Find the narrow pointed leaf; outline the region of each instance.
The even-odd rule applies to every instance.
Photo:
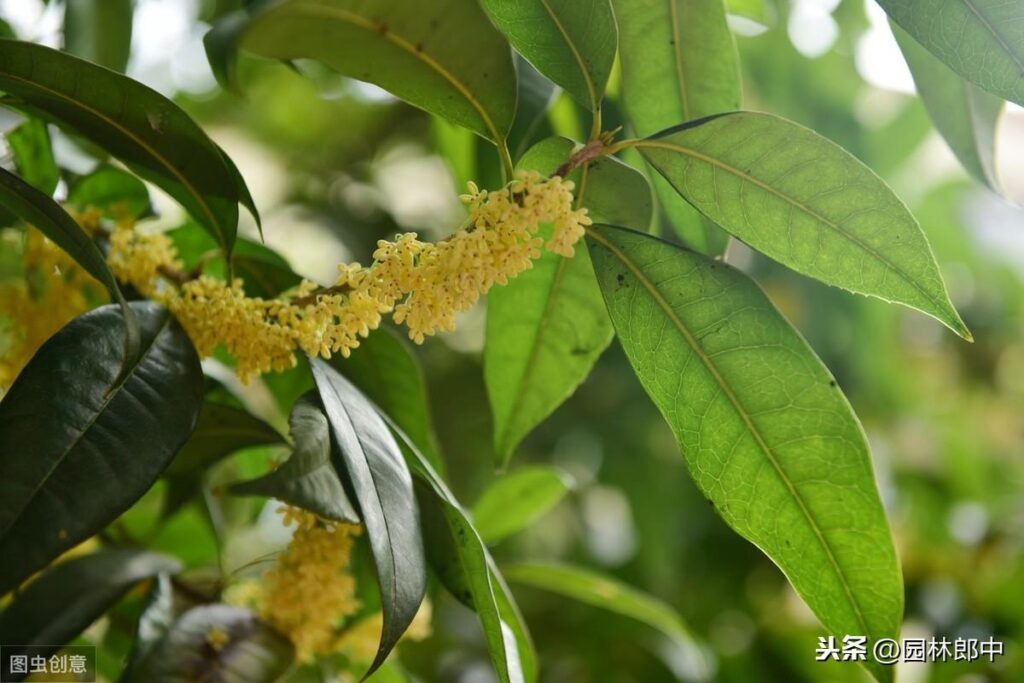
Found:
[[[1002,98],[1024,106],[1024,3],[1001,0],[879,0],[879,4],[898,25],[955,72],[981,88]]]
[[[586,251],[580,247],[571,259],[546,251],[531,267],[502,287],[493,289],[488,296],[487,333],[484,355],[485,378],[494,418],[495,448],[499,464],[505,465],[522,439],[573,393],[587,375],[614,335]],[[641,173],[615,160],[605,158],[587,166],[585,182],[581,170],[569,176],[577,183],[577,193],[595,221],[615,222],[646,230],[651,220],[650,189]],[[534,146],[519,162],[520,168],[551,174],[570,156],[575,144],[564,138],[550,138]]]
[[[174,573],[180,570],[180,564],[170,556],[144,551],[119,549],[99,551],[64,561],[45,572],[20,592],[0,614],[0,638],[4,643],[32,646],[32,654],[47,656],[72,640],[115,604],[139,581],[164,573]]]
[[[634,619],[650,626],[687,648],[692,653],[699,653],[692,634],[676,610],[659,599],[630,586],[613,577],[582,567],[542,562],[516,564],[503,567],[504,575],[512,582],[560,594],[583,603]]]
[[[524,620],[505,581],[466,512],[442,479],[415,445],[390,418],[382,414],[402,444],[404,454],[417,482],[417,494],[422,511],[424,532],[427,543],[427,559],[440,581],[451,594],[478,614],[490,656],[501,683],[534,683],[537,678],[536,653]]]
[[[403,0],[284,0],[261,5],[247,18],[236,15],[206,38],[215,73],[230,74],[237,50],[246,50],[264,57],[286,60],[314,58],[350,77],[373,83],[409,102],[502,145],[515,112],[516,80],[509,47],[473,0],[440,0],[428,3],[410,3]]]
[[[64,18],[64,48],[67,52],[115,71],[124,72],[130,55],[132,34],[133,0],[71,0],[65,3]]]
[[[872,472],[867,443],[859,423],[831,375],[800,336],[747,276],[730,266],[639,233],[609,226],[597,226],[588,237],[596,272],[621,344],[642,385],[672,428],[694,482],[730,526],[764,551],[780,568],[827,629],[836,635],[857,634],[871,638],[897,637],[903,610],[903,590],[900,570]],[[870,661],[870,670],[881,680],[891,680],[891,670]]]
[[[155,91],[127,77],[73,56],[40,45],[3,39],[0,43],[0,89],[15,99],[6,103],[47,118],[92,141],[125,163],[132,171],[163,189],[175,199],[211,234],[226,253],[230,253],[237,231],[240,178],[221,150],[181,108]]]
[[[32,186],[14,174],[0,168],[0,205],[39,230],[68,254],[91,275],[106,287],[112,299],[120,305],[122,315],[123,359],[126,365],[135,361],[140,348],[140,325],[133,310],[126,301],[113,274],[98,247],[68,213],[48,195]]]
[[[57,556],[103,529],[147,491],[189,436],[195,424],[202,393],[202,371],[195,351],[184,331],[165,309],[148,302],[131,304],[142,328],[142,351],[135,361],[122,370],[123,319],[117,306],[104,306],[75,319],[42,346],[0,403],[0,557],[17,557],[19,561],[0,563],[0,594],[6,593]]]
[[[180,477],[205,470],[231,453],[250,447],[279,444],[284,445],[284,438],[270,425],[242,409],[206,400],[201,405],[196,425],[185,445],[180,449],[167,469],[166,474],[171,477]]]
[[[566,474],[552,467],[542,466],[529,466],[501,475],[485,490],[472,508],[473,521],[480,536],[486,543],[493,544],[526,528],[556,505],[571,490],[571,481]]]
[[[405,341],[388,329],[380,329],[362,341],[347,359],[335,356],[330,363],[383,411],[390,416],[428,459],[435,470],[445,472],[432,422],[425,380],[422,369]]]
[[[314,358],[311,363],[316,384],[339,454],[336,465],[351,483],[368,536],[376,567],[382,603],[383,627],[378,652],[366,676],[381,665],[414,618],[424,597],[426,584],[426,565],[411,475],[397,443],[375,407],[351,383],[324,361]]]
[[[217,681],[221,683],[272,683],[281,679],[292,664],[295,650],[289,640],[247,610],[221,604],[197,606],[183,614],[153,647],[138,669],[125,683],[157,681],[165,683],[186,683],[194,681]],[[227,636],[222,648],[210,647],[208,637],[213,628],[221,631]]]
[[[1004,101],[965,80],[950,69],[894,23],[893,33],[911,71],[918,92],[935,126],[969,174],[995,191],[1002,192],[996,172],[995,159],[996,129],[1003,110]]]
[[[10,148],[15,166],[19,175],[46,195],[52,196],[60,179],[60,171],[54,158],[51,140],[46,123],[32,117],[4,136]]]
[[[77,180],[70,189],[67,202],[81,210],[92,208],[102,211],[105,215],[115,218],[140,218],[153,213],[148,190],[140,179],[128,172],[111,166],[102,166]]]
[[[545,128],[550,129],[549,125],[545,126],[548,111],[554,102],[559,91],[553,83],[537,71],[529,62],[517,55],[516,64],[518,84],[517,109],[512,129],[509,134],[508,143],[514,160],[518,160],[533,145],[545,136]]]
[[[360,520],[331,461],[331,441],[329,424],[315,393],[304,395],[293,407],[289,420],[294,449],[288,460],[266,475],[255,480],[228,485],[229,492],[238,495],[257,495],[271,497],[315,513],[321,517],[337,521],[359,524]]]
[[[644,137],[683,122],[738,109],[740,104],[740,78],[735,43],[727,22],[722,0],[671,0],[653,3],[642,0],[613,0],[620,31],[619,41],[622,69],[622,100],[635,134]],[[712,256],[723,255],[728,242],[728,235],[693,209],[664,179],[654,174],[653,187],[672,227],[686,245]]]
[[[599,111],[616,52],[616,23],[609,0],[482,0],[481,4],[496,26],[505,34],[512,46],[543,74],[570,94],[578,103],[592,111]]]
[[[878,176],[842,148],[798,124],[767,114],[737,111],[664,131],[639,143],[639,150],[688,202],[725,229],[755,249],[798,272],[847,290],[915,308],[932,316],[969,340],[970,334],[951,303],[927,239],[909,210]]]

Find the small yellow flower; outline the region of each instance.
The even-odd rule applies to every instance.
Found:
[[[214,651],[219,652],[225,647],[230,640],[230,636],[221,626],[213,625],[208,631],[205,636],[205,641]]]

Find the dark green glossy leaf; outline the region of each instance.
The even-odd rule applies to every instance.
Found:
[[[412,442],[389,417],[382,414],[402,443],[404,454],[417,482],[418,499],[421,507],[428,562],[446,589],[459,600],[477,612],[497,675],[502,683],[533,683],[537,677],[536,655],[527,627],[501,574],[466,512],[441,478]]]
[[[639,143],[640,151],[684,198],[719,225],[760,252],[795,270],[834,286],[910,306],[934,317],[965,338],[971,336],[951,303],[927,239],[912,215],[884,181],[845,150],[810,130],[774,115],[739,111],[664,131]]]
[[[568,397],[586,377],[614,334],[585,249],[577,248],[575,256],[568,259],[547,251],[532,266],[503,287],[497,287],[488,294],[487,335],[484,355],[485,377],[494,418],[495,448],[499,463],[506,464],[520,441]],[[646,230],[651,218],[651,194],[643,175],[618,161],[606,157],[569,176],[577,183],[577,192],[594,220],[620,223]],[[570,155],[575,144],[564,138],[550,138],[534,146],[519,162],[519,167],[547,174],[554,172]]]
[[[45,122],[32,117],[4,136],[10,147],[16,169],[22,178],[48,196],[52,196],[60,179],[60,173],[54,158],[50,136]]]
[[[246,295],[254,297],[261,297],[267,299],[275,298],[283,292],[299,285],[303,278],[295,273],[285,259],[269,248],[256,242],[242,238],[237,241],[233,261],[234,273],[236,277],[243,278]]]
[[[634,619],[655,628],[686,649],[690,655],[701,659],[701,670],[707,673],[709,668],[685,623],[673,607],[655,597],[640,591],[610,576],[582,567],[551,563],[535,562],[504,566],[503,571],[506,577],[513,582],[560,594],[583,603]]]
[[[410,3],[403,0],[286,0],[262,4],[247,19],[237,14],[207,37],[208,52],[216,74],[231,75],[236,51],[241,48],[265,57],[287,60],[306,58],[318,59],[347,76],[374,83],[417,106],[503,145],[515,110],[515,74],[508,46],[473,0],[439,0],[428,3]]]
[[[97,144],[121,160],[134,172],[163,189],[181,204],[217,241],[226,253],[230,253],[236,236],[240,195],[237,171],[226,159],[223,153],[191,118],[175,104],[155,91],[129,78],[88,62],[40,45],[7,40],[0,42],[0,89],[17,99],[8,103],[49,118]]]
[[[0,557],[17,557],[19,561],[0,563],[0,595],[7,592],[63,552],[101,530],[147,492],[195,426],[202,390],[202,373],[197,355],[183,330],[165,309],[148,302],[130,304],[141,324],[142,354],[122,371],[120,364],[124,349],[122,316],[117,306],[104,306],[75,319],[42,346],[0,402]]]
[[[193,608],[180,617],[166,634],[152,649],[135,675],[128,679],[128,683],[158,681],[162,683],[188,683],[196,681],[216,681],[220,683],[272,683],[280,679],[292,665],[294,650],[289,640],[246,610],[221,604],[213,604]],[[211,646],[207,636],[215,629],[222,632],[228,637],[218,650]]]
[[[619,40],[622,68],[623,103],[635,134],[644,137],[680,123],[740,108],[740,77],[735,44],[727,23],[722,0],[674,0],[652,3],[641,0],[613,0],[620,31]],[[669,222],[685,245],[712,256],[722,256],[728,243],[728,234],[702,216],[672,189],[671,185],[655,173],[652,180],[656,194]]]
[[[893,24],[893,33],[911,71],[919,94],[936,128],[946,141],[965,169],[975,178],[997,192],[1001,192],[995,166],[996,129],[1003,110],[1004,101],[963,79],[901,29]]]
[[[674,432],[694,482],[730,526],[770,556],[829,631],[841,637],[847,634],[897,638],[902,618],[903,592],[901,573],[873,475],[867,444],[859,422],[830,374],[800,336],[747,276],[730,266],[639,233],[609,226],[595,226],[588,239],[596,272],[621,344],[638,378]],[[881,680],[890,680],[892,671],[871,661],[869,669]]]
[[[140,218],[152,214],[152,207],[148,190],[143,182],[130,173],[111,166],[102,166],[96,170],[80,178],[72,185],[68,195],[68,203],[80,209],[94,208],[113,218]]]
[[[126,365],[135,360],[140,348],[140,333],[139,324],[133,311],[128,305],[103,255],[97,246],[67,212],[48,195],[36,189],[14,174],[0,168],[0,205],[39,230],[68,254],[91,275],[107,288],[111,296],[121,306],[124,336],[123,357]]]
[[[497,27],[505,34],[512,46],[543,74],[567,91],[578,103],[594,112],[599,111],[616,53],[616,23],[609,0],[482,0],[481,4]]]
[[[1024,105],[1024,3],[998,0],[879,0],[879,4],[898,25],[955,72],[982,88],[1004,99]]]
[[[165,555],[137,550],[103,550],[62,562],[45,572],[20,592],[0,614],[0,641],[9,644],[33,646],[32,654],[47,656],[72,640],[121,599],[128,590],[141,581],[161,573],[174,573],[180,569],[179,562]],[[5,558],[15,558],[19,556],[5,554]]]
[[[361,342],[348,359],[335,356],[330,363],[384,412],[390,416],[428,459],[435,470],[444,473],[444,467],[433,428],[423,372],[407,343],[386,327],[375,332]]]
[[[571,488],[570,480],[566,474],[554,468],[546,466],[529,466],[504,474],[497,479],[484,491],[472,509],[472,517],[478,533],[484,542],[493,544],[526,528],[556,505]]]
[[[373,404],[346,379],[323,360],[313,358],[311,365],[318,392],[330,425],[337,451],[335,465],[352,486],[369,540],[376,568],[382,603],[383,625],[379,650],[367,673],[372,673],[386,658],[414,618],[425,595],[426,575],[423,542],[420,532],[418,511],[414,503],[412,478],[397,443]]]
[[[232,494],[267,496],[313,512],[324,518],[357,524],[361,521],[352,504],[332,463],[330,428],[325,414],[315,393],[310,393],[300,398],[293,408],[289,420],[294,449],[288,460],[269,473],[257,479],[229,485],[228,489]]]
[[[168,485],[163,504],[162,515],[168,517],[174,514],[200,490],[203,477],[210,467],[229,455],[245,448],[282,444],[286,442],[273,427],[240,408],[206,400],[201,406],[196,426],[191,436],[174,458],[165,473]]]
[[[65,3],[64,20],[64,49],[74,55],[119,72],[124,72],[130,53],[132,34],[133,9],[132,0],[69,0]]]

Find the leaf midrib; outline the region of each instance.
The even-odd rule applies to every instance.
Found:
[[[607,249],[628,268],[664,312],[731,402],[735,410],[782,482],[786,486],[818,540],[839,580],[853,609],[862,633],[870,634],[866,621],[843,570],[836,559],[830,545],[812,516],[803,499],[757,428],[748,412],[725,380],[712,360],[703,350],[685,325],[656,287],[629,257],[608,240],[593,230],[588,230],[588,235]]]
[[[963,3],[982,25],[995,39],[1003,50],[1011,59],[1015,64],[1020,72],[1024,72],[1024,61],[1013,52],[1003,37],[980,11],[975,5],[972,0],[962,0]]]
[[[416,58],[435,71],[451,84],[476,111],[495,141],[500,145],[504,144],[504,136],[500,133],[487,111],[465,84],[434,58],[422,50],[417,51],[416,46],[406,38],[387,28],[381,31],[381,26],[370,19],[356,13],[340,8],[316,6],[299,3],[295,7],[300,13],[304,12],[314,18],[318,15],[329,18],[334,18],[347,22],[356,27],[379,35],[389,42]]]
[[[599,108],[599,103],[595,87],[585,63],[574,42],[547,0],[539,0],[541,4],[547,12],[555,26],[573,55],[581,74],[585,84],[591,104],[591,110],[596,112]]]
[[[104,114],[82,102],[37,82],[4,71],[3,77],[14,80],[43,91],[87,112],[119,131],[140,146],[156,160],[195,198],[205,214],[211,225],[220,226],[220,222],[216,219],[203,197],[191,182],[174,167],[170,162],[147,143],[132,132]],[[223,250],[228,251],[226,231],[222,229],[217,232]]]
[[[149,352],[170,324],[172,319],[169,313],[150,343],[145,349],[140,349],[136,361],[129,372],[123,368],[115,378],[115,383],[104,393],[104,397],[94,413],[68,446],[63,451],[33,489],[31,494],[25,498],[25,502],[12,519],[6,530],[0,535],[0,541],[15,527],[22,516],[70,453],[91,429],[100,416],[104,414],[108,406],[120,393],[129,380],[133,378],[138,368],[147,360]]]
[[[690,119],[689,107],[683,70],[680,35],[679,14],[676,0],[667,0],[670,10],[670,16],[673,40],[674,57],[677,82],[680,94],[680,100],[683,122]]]
[[[814,210],[802,202],[737,168],[720,160],[683,145],[652,140],[643,140],[636,143],[639,148],[647,147],[659,149],[664,149],[694,158],[721,169],[772,194],[817,221],[823,224],[884,264],[902,280],[913,287],[940,311],[946,311],[948,305],[926,290],[899,267],[877,250],[837,224]]]

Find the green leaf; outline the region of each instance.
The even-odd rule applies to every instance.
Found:
[[[701,669],[705,671],[709,668],[691,633],[677,612],[669,605],[655,597],[640,591],[610,576],[582,567],[542,562],[531,562],[504,566],[503,570],[506,577],[513,582],[560,594],[583,603],[634,619],[656,629],[701,659]]]
[[[442,583],[452,595],[478,613],[489,653],[500,681],[504,683],[534,683],[537,678],[536,654],[524,620],[505,581],[472,523],[468,514],[416,446],[386,414],[381,414],[400,440],[409,466],[417,481],[417,494],[421,509],[428,561]]]
[[[596,226],[588,237],[595,269],[621,344],[638,378],[674,432],[694,482],[730,526],[764,551],[779,567],[828,630],[837,635],[858,634],[874,639],[898,636],[904,606],[901,573],[872,472],[867,443],[857,418],[826,368],[753,282],[737,269],[643,234],[609,226]],[[891,670],[869,661],[869,669],[881,680],[890,680]]]
[[[0,557],[17,557],[19,561],[0,563],[0,594],[4,594],[66,550],[97,533],[127,509],[148,490],[190,434],[196,422],[202,390],[202,373],[199,360],[185,332],[165,309],[148,302],[131,303],[142,330],[142,353],[123,372],[119,365],[123,353],[122,316],[116,306],[104,306],[75,319],[44,344],[16,380],[0,404]]]
[[[378,85],[406,101],[503,145],[515,110],[516,80],[509,47],[473,0],[449,0],[427,3],[410,3],[397,0],[284,0],[261,5],[246,21],[236,15],[225,25],[216,27],[207,38],[208,52],[216,74],[230,74],[235,52],[240,48],[265,57],[286,60],[314,58],[346,75]]]
[[[245,279],[244,285],[247,296],[269,299],[275,298],[283,292],[299,285],[303,278],[295,273],[285,259],[272,249],[251,240],[242,238],[237,241],[232,262],[235,276]]]
[[[550,126],[545,126],[547,115],[559,92],[555,85],[541,74],[523,58],[517,55],[515,61],[518,78],[517,108],[512,128],[509,134],[509,144],[514,160],[519,160],[527,150],[544,136],[545,128],[550,130]]]
[[[556,505],[571,488],[571,481],[566,474],[554,468],[545,466],[533,466],[519,469],[501,476],[486,489],[473,507],[473,518],[478,533],[486,543],[493,544],[526,528]]]
[[[445,472],[432,424],[425,380],[422,369],[406,342],[384,327],[362,340],[347,359],[335,355],[330,364],[348,379],[384,412],[390,416],[428,459],[435,470]]]
[[[236,169],[226,159],[223,153],[191,118],[173,102],[151,89],[127,77],[91,63],[43,46],[24,42],[3,40],[0,44],[0,89],[16,99],[4,103],[48,118],[97,144],[125,163],[132,171],[163,189],[181,204],[217,241],[226,254],[231,252],[237,229],[240,194]]]
[[[60,179],[60,172],[54,158],[50,136],[45,122],[32,117],[4,136],[10,148],[17,171],[25,180],[48,196],[52,196]]]
[[[39,230],[70,256],[90,274],[107,288],[112,298],[121,308],[124,332],[123,358],[126,366],[135,361],[140,347],[140,326],[132,309],[125,299],[102,253],[81,227],[48,195],[33,187],[17,176],[0,167],[0,205]]]
[[[16,595],[14,599],[0,614],[0,640],[6,644],[32,646],[34,654],[48,655],[67,644],[115,604],[138,582],[162,573],[174,573],[180,570],[180,564],[169,556],[145,551],[119,549],[101,551],[66,560],[49,569]],[[12,559],[18,555],[4,555]]]
[[[375,407],[346,379],[323,360],[313,358],[310,365],[339,455],[335,465],[352,485],[374,557],[382,602],[383,626],[378,652],[366,675],[373,672],[386,658],[414,618],[424,597],[426,584],[426,568],[411,475],[397,443]]]
[[[130,55],[133,13],[132,0],[69,0],[64,7],[64,48],[67,52],[118,72],[124,72]]]
[[[135,628],[135,637],[128,662],[125,666],[122,676],[122,680],[131,680],[135,674],[136,669],[172,627],[178,614],[175,602],[174,588],[169,575],[161,572],[155,578]]]
[[[879,4],[898,25],[955,72],[976,85],[1004,99],[1024,105],[1024,37],[1020,28],[1024,23],[1024,4],[1002,0],[878,0]]]
[[[850,291],[904,304],[933,316],[967,339],[972,338],[949,299],[926,237],[906,207],[877,175],[840,147],[802,126],[769,114],[741,112],[706,119],[665,131],[638,143],[640,151],[683,197],[716,223],[757,250],[796,271]]]
[[[210,467],[224,458],[242,449],[260,446],[284,445],[285,441],[273,427],[242,409],[206,400],[201,405],[196,426],[189,439],[178,452],[165,472],[168,485],[161,514],[164,519],[174,514],[200,490],[203,477]]]
[[[269,473],[255,480],[235,483],[228,486],[229,492],[238,495],[252,495],[272,497],[289,504],[311,511],[324,518],[357,524],[361,521],[353,506],[331,461],[330,426],[314,391],[297,400],[289,418],[289,422],[294,449],[289,459]]]
[[[911,71],[918,92],[935,126],[969,174],[998,193],[1002,191],[997,176],[995,164],[996,129],[1003,110],[1004,102],[961,78],[895,24],[892,24],[893,33]]]
[[[153,648],[136,674],[129,678],[126,683],[156,681],[163,683],[186,683],[194,681],[217,681],[221,683],[272,683],[280,679],[291,666],[294,658],[294,650],[289,640],[246,610],[222,604],[212,604],[193,608],[180,617],[168,632]],[[215,629],[222,632],[228,637],[223,646],[217,650],[209,644],[208,635]]]
[[[499,463],[505,465],[522,439],[570,395],[587,375],[614,335],[586,251],[577,247],[575,257],[568,259],[547,251],[532,266],[504,286],[493,289],[488,296],[486,344],[484,352],[485,378],[494,418],[495,448]],[[594,220],[620,223],[646,229],[651,219],[651,191],[642,175],[624,164],[606,157],[588,165],[584,182],[581,170],[569,176],[577,183],[577,192]],[[564,138],[550,138],[534,146],[519,162],[519,167],[551,174],[572,154],[574,143]],[[551,229],[545,226],[542,237]]]
[[[514,48],[539,71],[565,90],[580,104],[593,112],[599,111],[616,53],[616,23],[609,0],[481,0],[481,4],[494,23],[505,35]]]
[[[622,100],[635,135],[645,137],[680,123],[739,108],[741,94],[739,69],[735,43],[727,22],[722,0],[674,0],[652,3],[641,0],[613,0],[620,31],[619,41],[622,70]],[[652,183],[670,224],[685,245],[712,256],[722,256],[728,243],[728,235],[697,212],[673,190],[666,180],[653,173]]]
[[[768,5],[767,0],[725,0],[726,11],[731,15],[745,18],[761,24],[765,26],[768,26],[774,23],[774,9]]]
[[[80,178],[72,185],[68,195],[68,203],[80,209],[94,208],[113,218],[139,218],[153,214],[149,193],[144,183],[132,174],[111,166],[103,166]]]

